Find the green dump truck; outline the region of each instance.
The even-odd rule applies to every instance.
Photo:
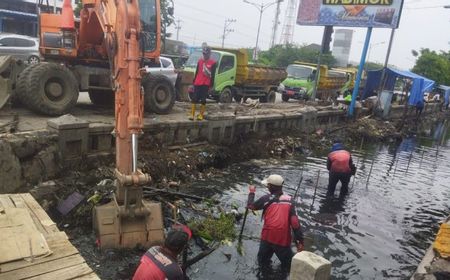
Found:
[[[275,102],[277,89],[279,85],[287,76],[286,70],[279,68],[262,66],[249,64],[247,49],[232,49],[212,48],[211,58],[216,61],[217,64],[214,87],[210,94],[209,98],[222,103],[230,103],[234,99],[237,103],[246,98],[258,99],[262,102]],[[202,57],[202,53],[200,49],[192,52],[186,63],[183,71],[181,72],[183,83],[189,82],[192,83],[198,60]]]
[[[286,102],[290,99],[305,100],[309,100],[311,97],[314,89],[315,79],[317,68],[317,64],[300,62],[296,62],[288,66],[286,70],[288,75],[287,79],[283,81],[278,90],[282,95],[282,100]],[[338,93],[346,88],[349,89],[353,80],[355,75],[350,75],[352,73],[341,70],[328,69],[326,65],[321,65],[319,75],[319,79],[316,97],[322,100],[327,100],[334,97]]]

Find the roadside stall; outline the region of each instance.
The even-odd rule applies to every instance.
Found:
[[[406,93],[407,103],[412,106],[415,106],[419,101],[423,100],[425,93],[429,92],[433,89],[435,82],[427,78],[409,71],[405,71],[389,68],[385,68],[385,78],[384,85],[381,85],[382,71],[384,70],[368,71],[367,80],[362,99],[366,99],[377,95],[378,89],[382,89],[380,96],[380,105],[383,117],[387,117],[389,113],[395,86],[397,79],[404,79],[412,81],[411,86]]]

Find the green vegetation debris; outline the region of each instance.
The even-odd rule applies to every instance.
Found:
[[[233,214],[229,214],[221,213],[218,219],[210,216],[202,220],[191,221],[188,225],[192,230],[194,234],[199,236],[204,239],[209,241],[213,241],[228,242],[236,238],[235,225],[235,218]]]

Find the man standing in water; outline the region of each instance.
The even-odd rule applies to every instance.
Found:
[[[341,183],[340,198],[344,197],[348,192],[348,186],[352,175],[354,175],[356,171],[356,167],[354,166],[350,152],[344,150],[344,147],[340,140],[334,140],[331,152],[329,154],[327,160],[327,168],[329,171],[329,182],[328,186],[327,197],[334,196],[335,189],[338,182],[340,181]]]
[[[201,104],[199,116],[198,114],[197,119],[199,120],[203,120],[206,109],[206,100],[209,92],[214,86],[214,81],[216,69],[216,62],[211,58],[211,48],[204,43],[202,46],[202,53],[203,57],[198,61],[193,84],[194,86],[194,97],[192,101],[191,113],[189,117],[190,120],[194,120],[195,116],[196,108],[196,104]]]
[[[283,187],[284,179],[279,175],[270,175],[268,178],[262,181],[263,185],[267,186],[270,194],[265,195],[255,201],[255,196],[256,186],[249,186],[248,204],[247,207],[252,210],[263,210],[264,223],[261,235],[261,240],[258,255],[258,262],[261,268],[265,269],[269,267],[271,262],[271,257],[275,254],[281,262],[283,270],[288,271],[290,268],[292,258],[294,254],[291,248],[292,237],[291,236],[291,228],[293,232],[297,248],[297,252],[301,252],[304,249],[303,236],[298,218],[296,214],[292,199],[289,195],[283,194]]]

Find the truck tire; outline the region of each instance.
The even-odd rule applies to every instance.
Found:
[[[12,96],[11,100],[13,105],[14,105],[24,104],[20,101],[23,100],[27,97],[26,96],[27,89],[29,86],[30,74],[33,68],[37,67],[39,65],[37,64],[33,64],[28,66],[19,74],[16,85],[15,94]]]
[[[234,99],[237,103],[241,103],[242,99],[242,96],[236,94],[235,96],[234,94]]]
[[[230,103],[232,102],[233,94],[231,89],[227,87],[221,91],[219,98],[219,102],[222,103]]]
[[[263,103],[275,103],[276,99],[276,92],[272,90],[270,91],[268,91],[270,92],[265,95],[267,96],[260,97],[260,102]]]
[[[154,76],[146,75],[142,80],[142,85],[144,89],[144,107],[147,112],[153,112],[157,114],[169,114],[174,106],[176,96],[175,95],[175,90],[172,84],[165,77],[161,76]]]
[[[112,90],[89,89],[88,93],[90,99],[93,104],[100,107],[113,108],[114,108],[115,94]]]
[[[282,101],[284,102],[288,102],[290,98],[288,95],[284,95],[283,93],[282,97]]]
[[[59,116],[67,113],[76,105],[79,94],[78,83],[72,72],[65,66],[53,63],[41,63],[31,69],[28,81],[29,85],[21,101],[25,105],[30,109],[35,112],[52,116]]]

